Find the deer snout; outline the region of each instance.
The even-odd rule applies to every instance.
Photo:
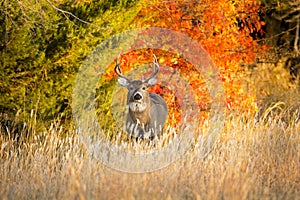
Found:
[[[142,94],[141,94],[138,92],[134,94],[133,99],[137,101],[141,100],[143,98]]]

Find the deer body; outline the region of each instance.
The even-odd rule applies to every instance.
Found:
[[[127,100],[128,112],[126,118],[126,130],[131,136],[144,139],[148,138],[152,139],[156,136],[160,136],[166,120],[168,112],[168,108],[166,103],[163,98],[156,94],[147,92],[147,89],[152,86],[156,84],[157,80],[155,76],[158,72],[159,66],[155,57],[154,65],[152,74],[149,78],[141,80],[133,80],[128,78],[123,75],[119,67],[118,61],[116,63],[115,72],[119,75],[118,80],[119,84],[124,87],[128,89]]]

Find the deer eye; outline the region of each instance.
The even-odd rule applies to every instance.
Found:
[[[146,87],[144,86],[143,85],[142,90],[146,90]]]

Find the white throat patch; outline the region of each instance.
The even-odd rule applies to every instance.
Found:
[[[129,105],[129,109],[134,112],[144,112],[142,111],[146,110],[147,104],[144,102],[130,102]]]

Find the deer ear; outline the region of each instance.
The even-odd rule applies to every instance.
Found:
[[[128,80],[122,77],[118,77],[118,82],[121,86],[126,87],[130,84],[129,83]]]
[[[158,79],[155,77],[152,78],[147,81],[147,83],[149,87],[155,85],[157,83]]]

